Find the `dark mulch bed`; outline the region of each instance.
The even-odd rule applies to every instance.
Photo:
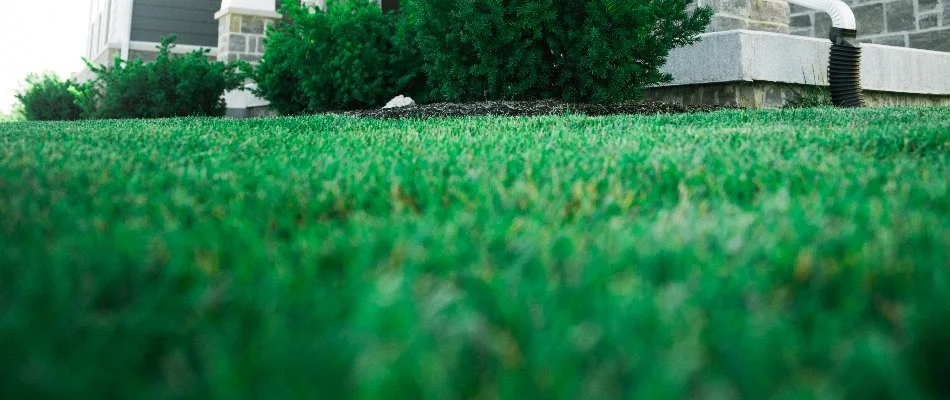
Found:
[[[472,103],[439,103],[387,109],[376,109],[345,112],[342,115],[377,118],[418,118],[474,116],[529,116],[575,114],[598,116],[624,114],[672,114],[709,112],[731,107],[696,105],[687,105],[675,103],[651,102],[636,102],[605,104],[568,103],[553,101],[488,101]]]

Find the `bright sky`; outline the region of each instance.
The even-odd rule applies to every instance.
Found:
[[[0,113],[9,113],[15,100],[14,95],[28,73],[51,71],[68,78],[71,73],[80,71],[83,67],[82,57],[86,49],[90,0],[0,0]]]

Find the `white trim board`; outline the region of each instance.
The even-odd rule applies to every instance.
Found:
[[[281,14],[275,11],[243,8],[233,7],[228,7],[228,8],[220,10],[213,15],[216,20],[220,19],[226,15],[233,14],[239,15],[254,16],[277,19],[281,18]]]

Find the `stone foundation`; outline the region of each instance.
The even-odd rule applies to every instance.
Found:
[[[710,7],[714,12],[713,18],[707,28],[707,32],[729,31],[738,29],[785,33],[789,33],[789,6],[786,0],[697,0],[696,5]]]
[[[243,60],[253,63],[260,61],[265,49],[264,36],[268,26],[272,25],[276,19],[260,16],[229,13],[219,17],[218,56],[219,61],[228,61]]]
[[[271,0],[224,0],[222,4],[222,8],[215,16],[219,23],[218,48],[217,57],[219,61],[229,61],[244,60],[253,65],[259,63],[265,51],[264,38],[269,26],[282,17],[275,10],[275,2]],[[253,95],[252,90],[256,87],[254,81],[248,80],[246,84],[246,90],[236,90],[225,93],[225,101],[227,105],[226,116],[234,118],[244,118],[257,116],[261,113],[266,111],[267,101]]]
[[[827,87],[797,84],[770,82],[726,82],[718,83],[672,86],[648,88],[645,93],[645,99],[652,101],[674,102],[692,105],[723,105],[750,108],[773,108],[793,106],[821,105],[830,105]],[[865,104],[872,107],[895,106],[933,106],[937,105],[950,106],[950,95],[917,94],[880,91],[864,91]]]

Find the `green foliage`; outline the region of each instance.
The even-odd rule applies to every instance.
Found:
[[[4,398],[383,398],[387,399],[686,398],[948,398],[950,335],[950,109],[944,108],[749,110],[670,116],[502,118],[384,121],[329,116],[240,121],[195,118],[155,121],[86,121],[64,124],[0,124],[0,339],[0,387]]]
[[[806,85],[792,85],[786,84],[785,87],[791,94],[791,98],[787,100],[786,108],[803,108],[826,107],[831,105],[830,98],[830,92],[828,86]]]
[[[142,58],[125,61],[117,56],[113,67],[94,65],[87,61],[87,65],[97,75],[96,79],[85,86],[79,101],[86,117],[115,119],[126,118],[156,118],[182,116],[219,116],[224,114],[226,106],[222,95],[227,91],[242,88],[246,76],[247,64],[243,62],[227,63],[208,60],[208,49],[198,50],[184,54],[174,54],[170,51],[174,46],[175,34],[162,39],[156,61],[146,63]]]
[[[257,94],[270,101],[272,106],[284,114],[377,107],[398,94],[416,95],[420,84],[419,57],[411,54],[411,50],[400,49],[395,43],[400,36],[393,13],[382,14],[377,4],[364,0],[329,0],[325,11],[301,5],[296,0],[284,0],[281,11],[285,18],[269,30],[263,59],[256,70]]]
[[[69,79],[63,80],[53,73],[37,75],[32,74],[27,77],[26,82],[27,87],[15,95],[18,102],[18,108],[24,119],[37,121],[60,120],[74,120],[80,118],[81,110],[77,102],[77,93],[78,87],[77,83]]]
[[[424,70],[433,89],[433,97],[453,101],[496,99],[518,100],[554,98],[570,101],[612,102],[639,98],[647,85],[668,81],[670,77],[659,72],[671,48],[693,43],[709,22],[712,10],[703,7],[688,11],[689,0],[603,0],[581,1],[557,0],[408,0],[403,2],[404,21],[416,35],[415,41],[424,60]]]

